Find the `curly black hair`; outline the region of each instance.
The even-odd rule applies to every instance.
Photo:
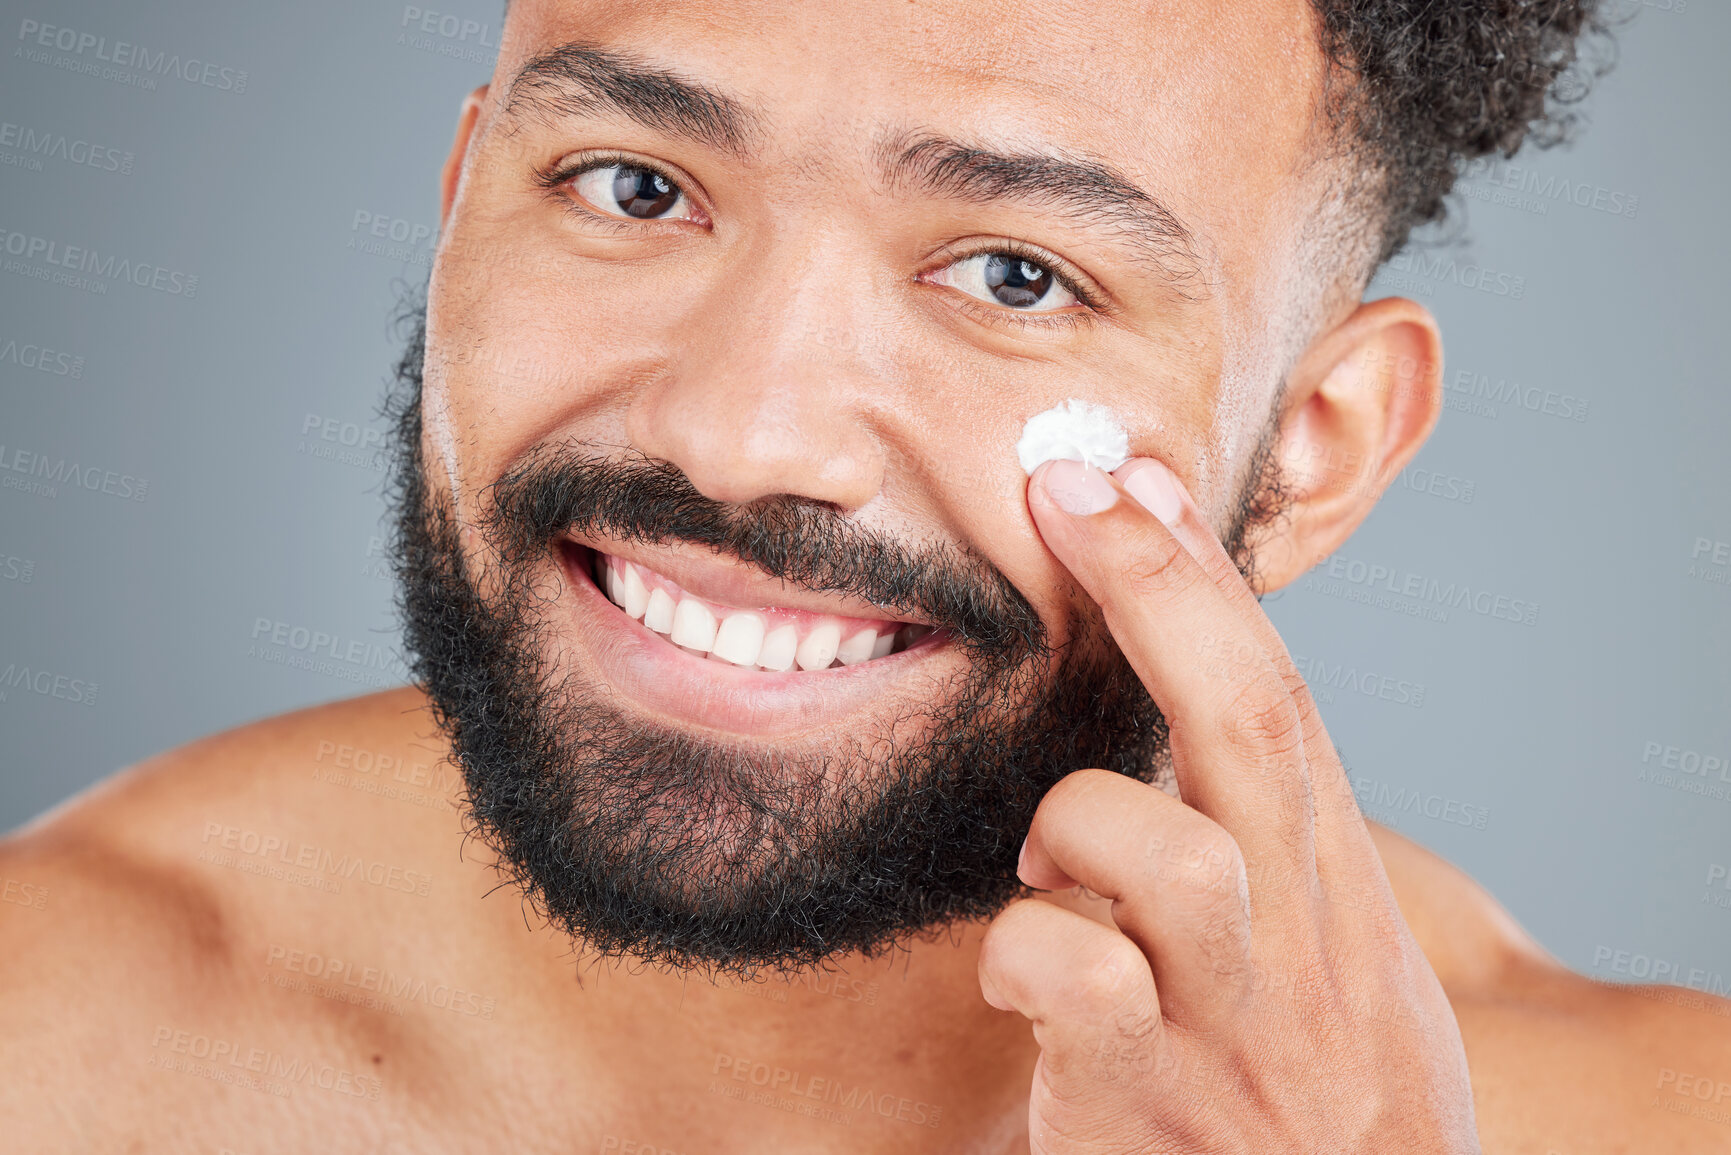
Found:
[[[1348,147],[1372,178],[1361,186],[1369,193],[1377,240],[1373,269],[1402,248],[1415,228],[1447,217],[1447,197],[1466,162],[1495,152],[1510,157],[1526,142],[1545,148],[1567,140],[1579,122],[1579,105],[1592,81],[1609,69],[1611,56],[1609,0],[1310,0],[1320,19],[1322,49],[1331,66],[1329,97],[1331,121],[1347,131]]]

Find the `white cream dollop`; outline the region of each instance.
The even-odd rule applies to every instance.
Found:
[[[1019,463],[1029,476],[1042,462],[1059,459],[1082,461],[1107,471],[1119,468],[1128,458],[1127,431],[1108,407],[1072,398],[1029,419],[1016,446]]]

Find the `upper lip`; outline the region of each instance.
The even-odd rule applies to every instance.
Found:
[[[682,543],[650,546],[571,534],[563,540],[598,552],[630,561],[661,574],[698,598],[726,607],[747,610],[775,607],[836,616],[935,626],[939,624],[919,613],[907,613],[842,593],[814,591],[768,575],[761,570],[701,547]]]

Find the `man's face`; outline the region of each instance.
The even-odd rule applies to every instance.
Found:
[[[1014,892],[1014,851],[1043,789],[1084,764],[1152,776],[1164,726],[1088,604],[1034,532],[1013,447],[1027,418],[1072,396],[1111,406],[1129,430],[1131,454],[1166,460],[1230,540],[1260,483],[1250,467],[1313,294],[1303,225],[1319,194],[1313,155],[1321,59],[1303,0],[1250,5],[593,4],[516,0],[493,84],[473,122],[429,291],[421,404],[406,429],[421,451],[403,515],[410,640],[463,758],[480,827],[553,916],[594,943],[668,961],[750,966],[868,948],[945,919],[988,915]]]

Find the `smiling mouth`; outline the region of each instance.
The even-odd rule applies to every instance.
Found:
[[[746,608],[723,605],[695,595],[671,579],[643,565],[589,548],[579,567],[614,605],[661,639],[687,653],[738,668],[777,673],[794,671],[813,672],[864,664],[898,654],[920,643],[922,649],[941,641],[949,631],[918,623],[838,616],[776,606]]]

